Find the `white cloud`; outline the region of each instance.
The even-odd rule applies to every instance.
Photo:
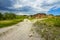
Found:
[[[16,15],[29,15],[31,14],[25,13],[18,12],[20,13],[16,13]]]
[[[49,4],[52,4],[60,1],[60,0],[47,0],[45,1]]]
[[[55,6],[53,10],[55,10],[59,8],[60,8],[60,5],[58,4],[56,5]]]
[[[15,8],[23,7],[23,5],[16,4],[12,6]]]
[[[14,8],[17,9],[23,7],[23,6],[29,6],[32,7],[33,9],[35,9],[36,12],[46,12],[49,11],[50,9],[54,7],[57,8],[60,7],[60,6],[57,6],[60,5],[60,4],[58,4],[58,2],[60,2],[60,0],[16,0],[15,3],[12,8]],[[57,3],[57,4],[54,3]],[[58,5],[57,4],[58,4]],[[43,6],[42,6],[43,5]],[[56,6],[56,7],[55,7]]]

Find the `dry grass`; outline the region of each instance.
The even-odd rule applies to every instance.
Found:
[[[41,35],[42,38],[45,38],[45,40],[60,40],[60,18],[48,18],[48,19],[40,21],[38,21],[34,24],[36,32]]]

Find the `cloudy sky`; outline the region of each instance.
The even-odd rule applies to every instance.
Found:
[[[60,13],[60,0],[0,0],[0,11],[3,12],[13,12],[19,14],[30,14],[41,13],[39,12],[43,13],[47,13],[47,14],[51,13],[55,15],[59,15]]]

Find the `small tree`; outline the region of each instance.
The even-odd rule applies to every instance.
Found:
[[[3,18],[3,16],[1,12],[0,13],[0,20],[4,19]]]

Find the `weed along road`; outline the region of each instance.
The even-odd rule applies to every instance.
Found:
[[[31,29],[33,25],[33,24],[30,20],[26,19],[24,19],[24,21],[17,24],[11,27],[5,28],[0,29],[0,40],[41,40],[41,39],[37,33],[33,33],[31,30]]]

